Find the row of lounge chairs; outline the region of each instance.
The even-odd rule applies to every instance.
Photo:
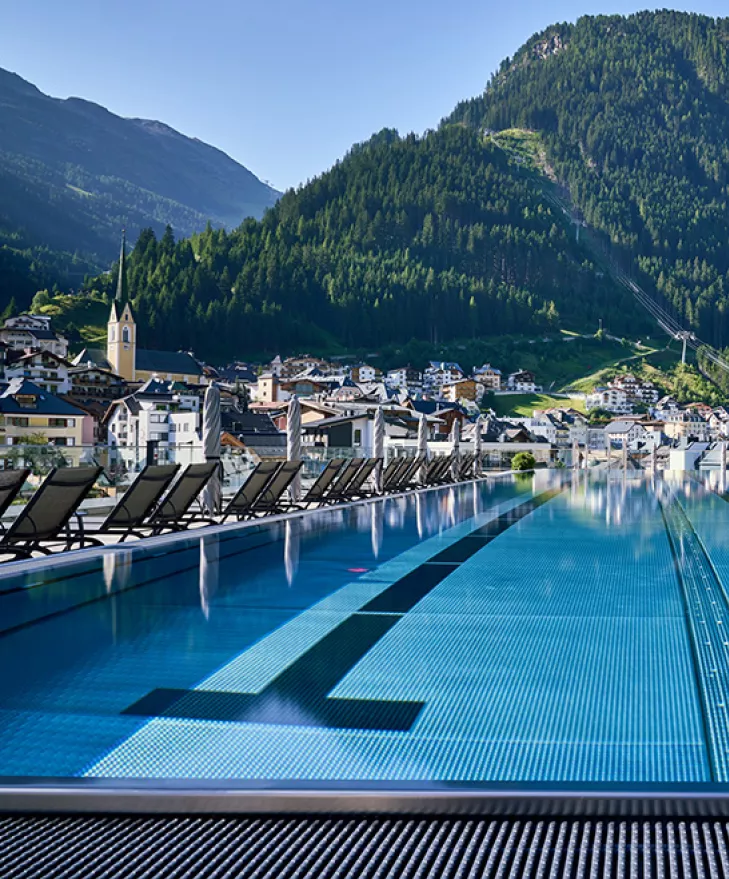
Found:
[[[297,461],[263,461],[254,469],[245,483],[215,516],[195,503],[219,466],[215,460],[204,464],[191,464],[179,475],[179,465],[147,465],[102,523],[96,528],[86,527],[84,513],[78,509],[102,472],[102,467],[54,468],[6,530],[1,520],[29,477],[29,470],[0,471],[0,557],[4,560],[30,558],[34,553],[49,554],[53,551],[104,545],[115,539],[120,543],[131,537],[142,538],[186,529],[193,525],[218,524],[234,519],[241,520],[352,501],[384,494],[400,493],[416,487],[438,486],[472,477],[475,455],[470,453],[456,460],[447,456],[439,456],[428,462],[424,456],[395,458],[378,474],[382,464],[379,458],[331,459],[300,501],[288,500],[285,494],[301,471],[302,463]]]

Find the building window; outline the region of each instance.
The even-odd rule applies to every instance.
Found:
[[[353,442],[354,446],[361,446],[362,442],[362,433],[361,429],[354,429],[354,438]]]
[[[26,417],[8,417],[8,423],[13,426],[18,427],[29,427],[29,419]]]
[[[71,425],[67,425],[67,420],[63,418],[49,418],[48,425],[51,428],[64,428]]]
[[[129,326],[124,326],[122,330],[122,339],[123,343],[130,343],[131,339],[131,334]]]

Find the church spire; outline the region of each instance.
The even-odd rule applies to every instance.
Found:
[[[126,272],[126,230],[122,228],[122,236],[118,279],[115,298],[116,302],[125,303],[128,299],[128,290]]]

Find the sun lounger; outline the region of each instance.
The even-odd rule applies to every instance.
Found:
[[[381,493],[387,493],[390,489],[394,477],[401,467],[403,459],[397,458],[393,458],[384,469],[383,471],[381,483]]]
[[[428,486],[434,486],[446,484],[452,480],[450,478],[451,474],[452,460],[451,456],[444,455],[434,461],[434,465],[427,482]]]
[[[328,492],[334,483],[340,472],[344,469],[345,463],[345,459],[341,458],[336,458],[330,460],[319,474],[317,478],[301,501],[288,504],[291,509],[305,509],[314,504],[320,504],[324,502]]]
[[[389,464],[390,472],[383,477],[383,493],[391,493],[395,491],[406,470],[410,467],[412,459],[408,457],[400,457],[395,459]]]
[[[25,483],[31,471],[28,469],[14,469],[8,470],[0,471],[0,533],[4,533],[5,527],[1,520],[1,518],[7,511]]]
[[[397,476],[392,491],[398,493],[407,490],[413,483],[417,477],[424,462],[424,457],[421,455],[413,458],[408,458],[406,465]]]
[[[461,458],[458,469],[458,480],[465,481],[474,478],[474,473],[475,453],[469,452],[464,455]]]
[[[302,461],[286,461],[280,467],[273,477],[267,484],[259,496],[250,506],[249,516],[267,515],[286,512],[287,505],[283,498],[284,493],[295,479],[302,467]]]
[[[374,473],[377,467],[380,462],[380,458],[370,458],[365,460],[353,478],[346,492],[346,500],[353,500],[366,497],[374,493],[374,488],[368,491],[365,487],[366,482]]]
[[[246,481],[226,506],[221,516],[221,522],[232,516],[241,519],[250,513],[252,506],[258,499],[279,470],[283,465],[281,461],[261,461],[251,473]]]
[[[193,523],[214,524],[214,520],[197,513],[191,513],[191,507],[219,466],[219,462],[215,460],[200,464],[190,464],[183,472],[149,518],[145,526],[155,536],[167,530],[174,531],[186,530]]]
[[[352,482],[362,466],[363,458],[350,458],[338,474],[328,491],[324,497],[324,504],[332,504],[347,500],[347,493]]]
[[[80,532],[74,532],[68,527],[72,517],[89,493],[102,471],[101,467],[71,467],[52,470],[14,521],[8,528],[0,540],[0,555],[8,554],[17,558],[30,558],[34,552],[51,555],[54,548],[69,550],[79,542]]]
[[[85,529],[83,518],[79,518],[78,542],[80,546],[89,545],[104,545],[103,536],[121,535],[119,542],[123,542],[129,536],[141,538],[146,535],[140,530],[179,470],[179,465],[173,463],[167,465],[149,465],[144,468],[99,528],[94,530]]]

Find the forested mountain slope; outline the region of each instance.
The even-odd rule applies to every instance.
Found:
[[[386,130],[355,149],[328,172],[298,190],[288,192],[260,222],[249,220],[232,233],[212,229],[176,244],[169,233],[159,240],[150,232],[143,233],[129,259],[129,290],[138,311],[141,338],[160,347],[188,347],[217,361],[246,352],[285,350],[335,343],[352,347],[375,346],[413,338],[433,340],[532,332],[565,325],[596,328],[601,316],[617,333],[626,329],[636,308],[630,295],[620,290],[591,263],[561,211],[546,200],[540,175],[514,161],[504,149],[470,128],[455,124],[417,138]],[[113,276],[96,280],[95,288],[112,292]]]
[[[10,246],[17,237],[24,248],[41,246],[82,255],[105,265],[118,253],[120,229],[125,225],[132,240],[145,227],[154,227],[161,233],[169,223],[183,236],[204,229],[208,221],[235,227],[247,216],[260,217],[279,195],[224,153],[198,140],[188,138],[159,122],[122,118],[93,103],[76,98],[60,100],[47,96],[18,76],[0,69],[0,243]]]
[[[460,104],[446,123],[462,122],[477,131],[522,127],[540,132],[550,162],[589,224],[610,238],[623,261],[639,267],[641,283],[656,290],[681,318],[713,346],[729,345],[729,214],[727,210],[729,171],[729,19],[714,19],[691,14],[665,11],[622,17],[581,18],[576,25],[556,25],[531,39],[513,58],[505,61],[481,97]]]

